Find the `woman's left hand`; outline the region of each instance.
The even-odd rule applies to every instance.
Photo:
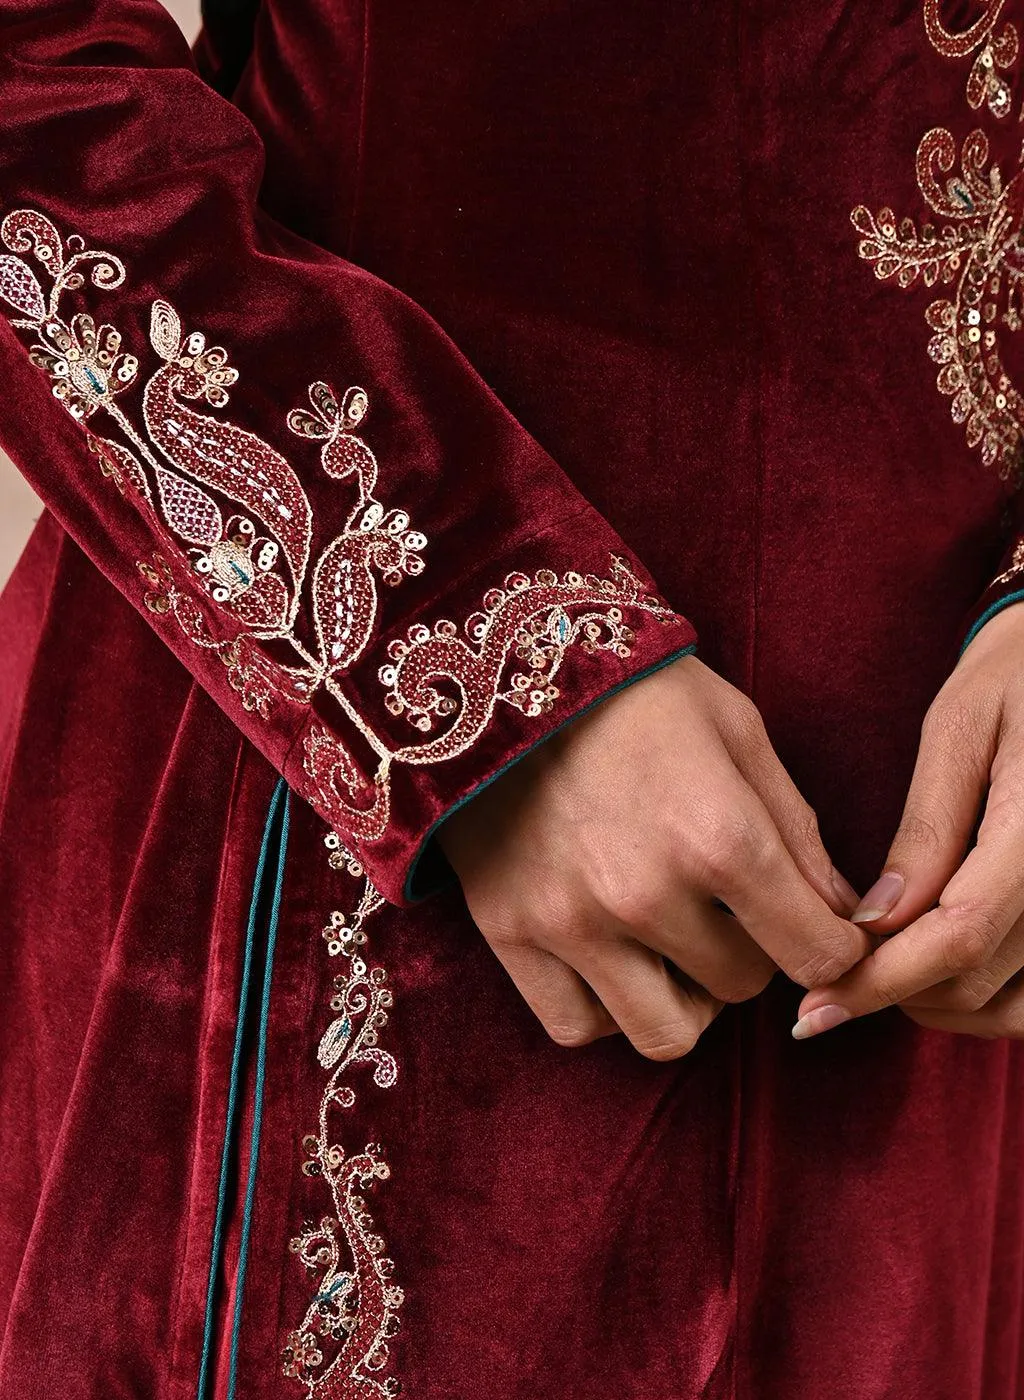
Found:
[[[794,1037],[808,1038],[852,1018],[897,1004],[921,1026],[988,1037],[1024,1037],[1024,604],[1012,603],[986,622],[969,644],[924,717],[919,752],[901,823],[881,876],[851,916],[885,941],[835,984],[810,990],[802,1000]],[[967,850],[983,802],[984,813],[974,846]]]

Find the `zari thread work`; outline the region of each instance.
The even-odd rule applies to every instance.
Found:
[[[669,623],[677,616],[645,590],[624,559],[612,557],[608,577],[547,569],[512,573],[486,592],[479,610],[461,622],[445,618],[391,639],[378,676],[387,712],[406,721],[417,740],[391,748],[341,688],[340,679],[362,660],[379,627],[380,585],[391,588],[422,572],[427,541],[405,512],[378,499],[379,463],[359,432],[370,405],[367,392],[355,385],[339,397],[322,379],[309,384],[308,403],[287,413],[287,428],[304,443],[318,445],[321,470],[352,492],[341,532],[317,552],[312,507],[294,466],[280,451],[250,431],[191,405],[223,410],[238,376],[223,348],[184,328],[174,306],[160,297],[151,306],[149,340],[158,363],[143,385],[140,423],[122,405],[140,375],[140,359],[123,347],[120,331],[83,310],[68,316],[62,303],[87,285],[107,293],[125,283],[125,265],[111,253],[90,249],[78,234],[62,239],[52,221],[35,210],[9,212],[0,226],[0,297],[17,311],[10,324],[31,334],[30,358],[50,378],[53,395],[85,429],[101,471],[141,513],[158,547],[138,565],[149,610],[172,617],[189,642],[218,656],[244,708],[266,719],[279,704],[308,707],[318,693],[327,693],[373,757],[369,772],[335,730],[317,721],[304,732],[305,796],[329,822],[330,864],[362,880],[351,914],[334,913],[324,931],[329,953],[345,965],[333,982],[332,1020],[320,1040],[317,1059],[327,1075],[316,1131],[305,1138],[305,1175],[324,1181],[332,1211],[302,1228],[290,1248],[317,1283],[313,1301],[286,1339],[282,1368],[316,1400],[398,1395],[401,1384],[386,1371],[403,1295],[364,1201],[365,1191],[390,1173],[378,1143],[351,1155],[337,1140],[336,1118],[355,1103],[354,1073],[368,1068],[375,1087],[389,1089],[398,1078],[395,1057],[378,1043],[392,1002],[385,972],[364,957],[365,922],[384,902],[364,872],[362,849],[382,838],[391,818],[391,769],[446,761],[472,748],[503,704],[532,719],[549,712],[560,693],[555,679],[570,648],[628,658],[636,635],[626,617]],[[104,438],[88,422],[103,413],[118,435]],[[312,617],[312,636],[300,636],[299,618]]]
[[[989,138],[980,126],[969,132],[959,149],[951,131],[939,126],[924,134],[917,149],[916,176],[921,195],[941,223],[900,218],[887,206],[875,214],[861,204],[850,216],[861,237],[859,252],[881,280],[894,280],[901,288],[950,286],[950,293],[931,302],[924,315],[933,334],[927,351],[938,367],[937,388],[950,399],[953,421],[963,426],[967,442],[1015,488],[1024,483],[1024,400],[1007,373],[1000,347],[1024,325],[1024,254],[1020,242],[1024,211],[1024,173],[1020,154],[1008,175],[990,159]],[[1006,0],[987,0],[982,15],[963,31],[949,31],[941,21],[939,0],[924,0],[924,21],[928,40],[943,58],[972,60],[966,84],[967,105],[986,121],[1004,125],[1013,115],[1014,101],[1009,72],[1020,56],[1018,26],[1004,19]]]
[[[308,707],[316,694],[329,694],[371,761],[357,762],[354,746],[325,724],[310,724],[303,740],[304,795],[333,826],[334,862],[361,874],[361,850],[382,838],[391,819],[391,772],[396,765],[421,766],[449,760],[473,747],[501,705],[533,718],[547,713],[559,695],[556,677],[569,648],[629,657],[635,636],[625,614],[668,623],[676,614],[648,594],[625,560],[613,557],[608,576],[549,570],[509,574],[469,618],[414,625],[388,645],[388,661],[378,671],[386,710],[408,723],[420,740],[389,747],[368,716],[357,711],[339,681],[361,660],[378,628],[379,592],[423,571],[427,539],[403,512],[378,499],[379,463],[359,432],[369,408],[369,395],[356,385],[339,397],[322,379],[308,386],[308,403],[285,416],[292,435],[318,446],[322,471],[351,488],[352,503],[339,534],[314,556],[312,507],[295,469],[282,453],[256,434],[190,405],[223,409],[238,375],[222,346],[209,346],[202,331],[186,332],[175,309],[161,297],[151,304],[150,345],[160,363],[143,385],[141,427],[121,405],[140,373],[140,359],[124,350],[119,331],[81,311],[66,320],[62,300],[90,283],[105,293],[124,284],[125,265],[111,253],[88,249],[77,234],[63,240],[50,220],[34,210],[15,210],[0,224],[0,296],[20,313],[11,324],[34,334],[30,357],[51,379],[54,396],[81,422],[103,412],[120,431],[116,439],[87,430],[102,470],[142,513],[160,548],[139,564],[149,609],[172,616],[190,642],[219,656],[245,708],[266,717],[277,703]],[[282,662],[266,644],[286,644],[293,660]],[[312,617],[312,636],[299,636],[304,607]],[[46,294],[30,259],[40,266],[52,285]]]

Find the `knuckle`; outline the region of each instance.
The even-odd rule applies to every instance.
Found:
[[[1019,839],[1019,834],[1024,823],[1024,794],[1018,789],[1005,788],[996,798],[990,793],[985,809],[985,822],[994,837]]]
[[[856,960],[857,954],[852,940],[833,938],[822,940],[817,946],[804,950],[797,956],[790,975],[793,980],[808,989],[830,985],[838,980],[849,970]]]
[[[750,741],[756,741],[765,735],[765,729],[763,718],[757,704],[744,692],[736,691],[732,697],[729,709],[729,720],[735,732]]]
[[[954,723],[954,716],[958,711],[959,707],[953,704],[943,695],[935,698],[927,708],[922,718],[920,730],[922,738],[930,741],[945,737],[951,730]]]
[[[978,716],[963,695],[949,695],[941,694],[934,699],[925,712],[921,725],[921,737],[930,742],[939,742],[947,745],[972,736],[977,732]]]
[[[699,1027],[686,1023],[681,1023],[670,1027],[656,1027],[634,1033],[631,1039],[635,1049],[646,1058],[657,1061],[667,1061],[683,1057],[695,1047],[700,1035]]]
[[[521,917],[518,912],[503,904],[473,902],[470,907],[470,911],[478,928],[488,943],[493,947],[521,947],[528,941],[525,935],[525,928]]]
[[[795,827],[798,839],[807,847],[821,845],[820,827],[817,813],[809,803],[802,799],[795,820]]]
[[[950,1009],[970,1013],[978,1011],[987,1005],[999,988],[990,976],[981,971],[964,973],[949,990],[948,996],[945,1000]]]
[[[488,944],[496,951],[519,951],[526,948],[576,947],[589,941],[593,937],[591,926],[578,902],[551,889],[527,904],[494,904],[472,909],[473,918]]]
[[[612,880],[606,877],[600,881],[598,896],[601,907],[619,923],[630,928],[647,929],[656,926],[664,904],[659,891],[650,883],[646,883],[633,877],[626,880]]]
[[[951,975],[957,975],[981,968],[993,955],[1003,938],[1004,930],[994,912],[982,906],[978,906],[967,912],[959,910],[941,937],[940,948],[943,964]]]
[[[701,874],[705,880],[719,885],[732,883],[741,873],[744,879],[756,878],[772,864],[777,853],[772,837],[751,817],[740,814],[720,816],[705,832],[698,858]]]
[[[770,967],[757,968],[739,972],[708,985],[708,990],[717,1000],[730,1004],[738,1004],[752,999],[764,991],[771,981],[774,969]]]
[[[923,743],[954,752],[977,753],[986,736],[991,730],[999,705],[999,692],[997,687],[983,687],[973,686],[937,696],[926,711],[921,724],[921,738]]]
[[[596,939],[596,931],[591,921],[579,915],[567,914],[565,918],[561,918],[549,924],[541,922],[533,939],[549,950],[566,949],[570,960],[578,958],[583,951],[593,947]]]
[[[941,820],[937,812],[931,813],[917,808],[904,813],[894,845],[904,850],[909,849],[920,852],[928,853],[940,850],[944,847],[945,841]]]
[[[890,1007],[898,1005],[905,996],[905,991],[889,977],[884,973],[880,975],[876,973],[873,985],[873,998],[876,1005],[880,1007]]]
[[[556,945],[577,946],[588,941],[592,936],[591,922],[586,916],[581,901],[568,891],[552,887],[537,895],[536,901],[528,912],[522,924],[523,935],[527,941],[547,946]]]
[[[549,1021],[544,1024],[544,1029],[553,1042],[565,1048],[578,1048],[594,1042],[599,1038],[599,1031],[596,1022],[588,1022],[581,1020],[568,1020],[566,1021]]]

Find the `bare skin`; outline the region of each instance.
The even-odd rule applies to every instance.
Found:
[[[849,917],[857,898],[823,848],[814,812],[792,782],[772,748],[755,704],[694,656],[685,657],[619,692],[548,740],[446,822],[439,835],[479,929],[548,1033],[559,1044],[575,1047],[621,1030],[641,1054],[659,1061],[686,1055],[724,1004],[757,996],[778,968],[807,989],[834,982],[867,955],[872,941]]]
[[[884,866],[882,890],[896,900],[884,913],[879,908],[888,901],[869,890],[858,918],[874,934],[891,935],[848,976],[813,991],[803,1001],[795,1033],[802,1038],[829,1029],[841,1021],[897,1004],[922,1026],[989,1037],[1024,1038],[1024,609],[1014,602],[988,621],[970,642],[925,716],[918,757],[901,823]],[[969,843],[982,806],[985,810],[974,846]]]

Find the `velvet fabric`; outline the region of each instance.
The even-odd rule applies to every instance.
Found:
[[[754,698],[840,869],[862,890],[876,876],[902,809],[924,712],[980,619],[1009,601],[1020,508],[1012,305],[1020,101],[1017,6],[912,0],[736,5],[509,0],[489,6],[304,0],[215,9],[194,53],[149,0],[7,0],[0,10],[1,439],[49,507],[0,602],[0,987],[0,1396],[80,1400],[376,1396],[488,1400],[1007,1400],[1022,1394],[1022,1047],[925,1032],[894,1010],[805,1045],[789,1039],[799,991],[780,977],[755,1001],[724,1011],[686,1059],[655,1065],[616,1037],[573,1051],[550,1043],[468,918],[445,874],[428,837],[444,814],[581,709],[688,648]],[[279,775],[294,791],[268,1003],[239,1000],[264,825]],[[938,127],[952,132],[923,172],[914,168],[919,142]],[[240,1025],[236,1118],[227,1112]]]

